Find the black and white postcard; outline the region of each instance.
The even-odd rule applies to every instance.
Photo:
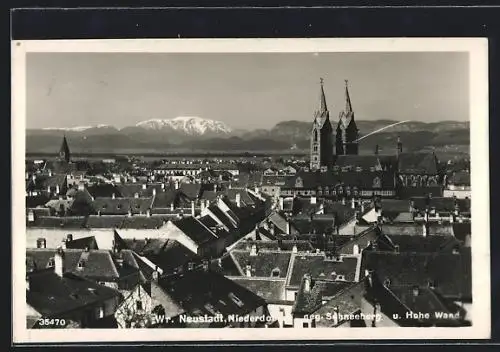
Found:
[[[479,38],[432,38],[339,39],[216,39],[12,41],[13,278],[14,342],[214,341],[243,340],[476,339],[490,336],[490,299],[488,97],[488,42]]]

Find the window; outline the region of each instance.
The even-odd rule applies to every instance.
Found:
[[[317,142],[318,138],[318,133],[316,129],[314,129],[313,134],[314,142]]]
[[[280,269],[278,268],[274,268],[271,273],[271,277],[280,277]]]
[[[137,302],[136,300],[136,309],[138,310],[142,310],[143,308],[142,301],[138,300]]]
[[[314,144],[313,149],[315,152],[318,150],[318,146],[316,145],[315,146]]]
[[[81,259],[78,263],[78,269],[83,269],[85,266],[85,262],[82,260]]]
[[[373,188],[380,188],[381,186],[381,181],[379,177],[375,177],[373,180]]]
[[[231,292],[228,296],[237,306],[241,308],[244,304],[235,294]]]
[[[55,263],[54,258],[50,258],[47,265],[49,267],[54,267]]]
[[[308,328],[309,327],[309,323],[307,322],[303,322],[303,328]]]

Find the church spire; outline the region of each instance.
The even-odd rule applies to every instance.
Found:
[[[321,85],[320,92],[320,113],[324,113],[328,111],[327,107],[325,94],[323,84],[324,86],[324,79],[322,78],[320,78],[320,87]]]
[[[59,154],[60,159],[66,161],[68,164],[70,160],[70,152],[66,137],[65,135],[64,135]]]
[[[351,101],[348,88],[348,80],[345,80],[345,96],[346,100],[345,113],[348,114],[353,112]]]

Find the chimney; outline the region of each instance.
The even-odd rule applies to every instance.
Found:
[[[422,235],[423,237],[427,237],[428,235],[428,227],[427,223],[423,223],[425,224],[422,224]]]
[[[173,201],[170,205],[170,210],[173,211],[174,211],[174,205]]]
[[[153,188],[152,191],[152,195],[155,196],[156,194],[156,188]]]
[[[175,188],[176,190],[179,189],[179,180],[175,180]]]
[[[99,216],[101,216],[101,212],[99,209],[97,212],[98,217]]]
[[[257,246],[255,243],[253,245],[252,243],[250,254],[250,256],[256,256],[258,251]]]
[[[122,268],[123,266],[123,262],[124,262],[123,258],[117,258],[116,261],[118,268]]]
[[[28,274],[26,274],[26,291],[30,291],[30,278]]]
[[[286,234],[291,235],[291,225],[290,220],[287,220],[286,225]]]
[[[310,200],[310,204],[316,204],[317,202],[317,198],[315,196],[311,196]]]
[[[217,184],[214,184],[213,187],[213,191],[216,192],[217,192]]]
[[[194,217],[195,217],[196,213],[195,212],[195,205],[194,201],[191,201],[191,216]]]
[[[303,280],[304,278],[304,292],[310,292],[311,288],[311,278],[310,274],[305,274]]]
[[[146,190],[147,189],[147,185],[146,184],[142,184],[142,190]]]
[[[58,194],[60,193],[60,186],[58,185],[56,185],[55,193]]]
[[[454,215],[450,213],[449,216],[449,222],[452,223],[454,222]]]
[[[83,191],[85,187],[85,185],[81,182],[79,183],[78,184],[78,189],[79,191]]]
[[[128,211],[128,214],[127,214],[130,218],[132,216],[132,212],[130,208]]]
[[[146,211],[146,216],[149,217],[151,216],[151,211],[152,210],[148,209]]]
[[[279,210],[283,210],[284,208],[284,198],[280,197],[279,200]]]
[[[154,271],[152,273],[152,281],[154,282],[158,282],[159,277],[159,273],[158,268],[157,266]]]
[[[333,324],[334,326],[338,324],[339,320],[339,310],[338,306],[335,306],[333,309],[333,313],[332,318]]]
[[[51,170],[49,168],[48,172],[48,176],[51,177],[53,176],[51,175],[53,175]]]
[[[365,206],[363,202],[361,200],[360,205],[361,203],[361,209],[360,207],[361,213],[364,213],[365,209]]]
[[[67,240],[67,238],[63,238],[62,242],[61,243],[61,248],[65,250],[67,248],[66,244]]]
[[[299,252],[298,251],[297,245],[295,243],[292,248],[292,252],[295,253]]]
[[[403,152],[403,148],[402,143],[399,136],[398,135],[397,144],[397,153],[398,155]]]
[[[46,248],[46,239],[44,238],[38,238],[37,241],[37,248]]]
[[[246,265],[245,273],[247,277],[251,277],[252,276],[251,271],[251,265],[249,264]]]
[[[112,199],[115,199],[115,193],[112,193]]]
[[[137,193],[134,193],[134,198],[139,198],[139,193],[135,192]]]
[[[351,198],[351,208],[354,209],[355,209],[355,202],[354,198]]]
[[[63,277],[64,271],[64,252],[63,250],[60,246],[56,251],[54,258],[54,273],[60,277]]]
[[[33,174],[32,177],[32,181],[35,182],[36,180],[36,174]]]
[[[165,188],[165,184],[163,183],[161,183],[161,189],[164,190]]]
[[[241,195],[242,194],[238,193],[236,195],[236,204],[239,209],[241,206]]]
[[[414,207],[414,202],[415,201],[411,200],[409,202],[409,212],[413,214],[415,210]]]
[[[415,286],[412,289],[412,293],[414,298],[415,297],[419,296],[419,287],[417,286]]]
[[[342,201],[341,201],[343,205],[346,205],[346,201],[345,197],[342,197]]]
[[[28,212],[28,222],[34,222],[35,220],[34,215],[34,211],[30,209]]]

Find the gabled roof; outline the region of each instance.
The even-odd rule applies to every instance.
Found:
[[[114,185],[106,183],[101,183],[103,184],[95,184],[87,186],[86,188],[90,195],[95,198],[111,198],[114,193],[116,197],[120,197],[122,196],[118,187]]]
[[[120,298],[121,294],[116,290],[83,278],[81,276],[70,273],[66,273],[62,278],[56,275],[53,270],[50,269],[28,274],[30,282],[30,290],[26,290],[26,303],[32,307],[44,317],[59,317],[63,316],[67,313],[86,309],[90,306],[95,305],[101,305],[106,301],[114,297]]]
[[[382,282],[389,278],[391,285],[409,285],[426,286],[430,284],[434,286],[443,296],[457,298],[462,297],[466,298],[471,296],[471,291],[472,287],[470,277],[467,273],[470,266],[470,258],[464,250],[459,253],[441,253],[381,252],[363,251],[363,257],[361,267],[361,273],[365,270],[374,270]]]
[[[400,173],[421,174],[434,175],[438,173],[438,163],[436,155],[433,153],[400,153],[398,159],[398,170]]]
[[[97,250],[99,249],[96,241],[95,236],[87,236],[89,237],[84,237],[76,239],[70,241],[66,241],[66,248],[69,249],[77,249],[84,250],[87,248],[91,250]]]
[[[172,222],[178,228],[198,245],[201,245],[207,242],[212,241],[217,239],[216,235],[201,223],[195,217],[188,216]]]
[[[35,221],[26,223],[28,227],[48,228],[58,228],[75,229],[84,228],[86,223],[86,218],[82,216],[61,217],[55,216],[39,216],[35,217]]]
[[[340,261],[333,260],[326,257],[324,253],[318,254],[313,254],[299,253],[292,256],[291,273],[290,271],[286,282],[290,286],[299,286],[305,274],[310,274],[312,278],[335,279],[339,275],[343,275],[346,281],[352,281],[355,279],[356,269],[358,258],[354,256],[343,256]]]
[[[125,219],[125,216],[121,215],[90,215],[87,219],[86,223],[86,227],[91,229],[94,228],[119,228]]]
[[[231,277],[231,280],[247,289],[265,300],[269,303],[277,302],[281,301],[285,301],[285,280],[280,280],[264,278],[240,277]]]
[[[304,281],[301,282],[293,308],[293,314],[309,314],[321,307],[324,303],[323,301],[331,299],[340,291],[349,286],[353,286],[351,282],[336,281],[332,280],[315,278],[316,279],[311,279],[309,292],[304,290]]]
[[[169,190],[171,189],[160,192],[157,192],[152,205],[152,208],[170,208],[173,203],[175,208],[176,207],[179,201],[179,197],[180,193],[178,190]]]
[[[83,277],[99,280],[116,281],[120,276],[110,251],[104,250],[91,250],[87,251],[79,249],[66,249],[64,252],[64,273],[68,272],[77,274]],[[57,249],[37,248],[35,249],[26,249],[26,257],[33,261],[36,270],[44,269],[49,267],[49,262],[55,255]],[[84,266],[79,266],[80,262],[84,262]]]
[[[292,252],[288,251],[277,251],[257,250],[256,255],[251,255],[251,252],[246,250],[231,250],[230,255],[234,260],[236,264],[241,270],[242,277],[246,275],[246,269],[247,265],[250,265],[251,275],[257,277],[272,277],[273,269],[276,273],[276,278],[285,278],[287,275]]]
[[[210,271],[194,270],[182,274],[163,277],[158,280],[158,284],[169,297],[191,316],[198,316],[206,314],[211,315],[218,312],[224,316],[232,314],[243,316],[266,304],[264,300],[250,291],[219,274]]]

